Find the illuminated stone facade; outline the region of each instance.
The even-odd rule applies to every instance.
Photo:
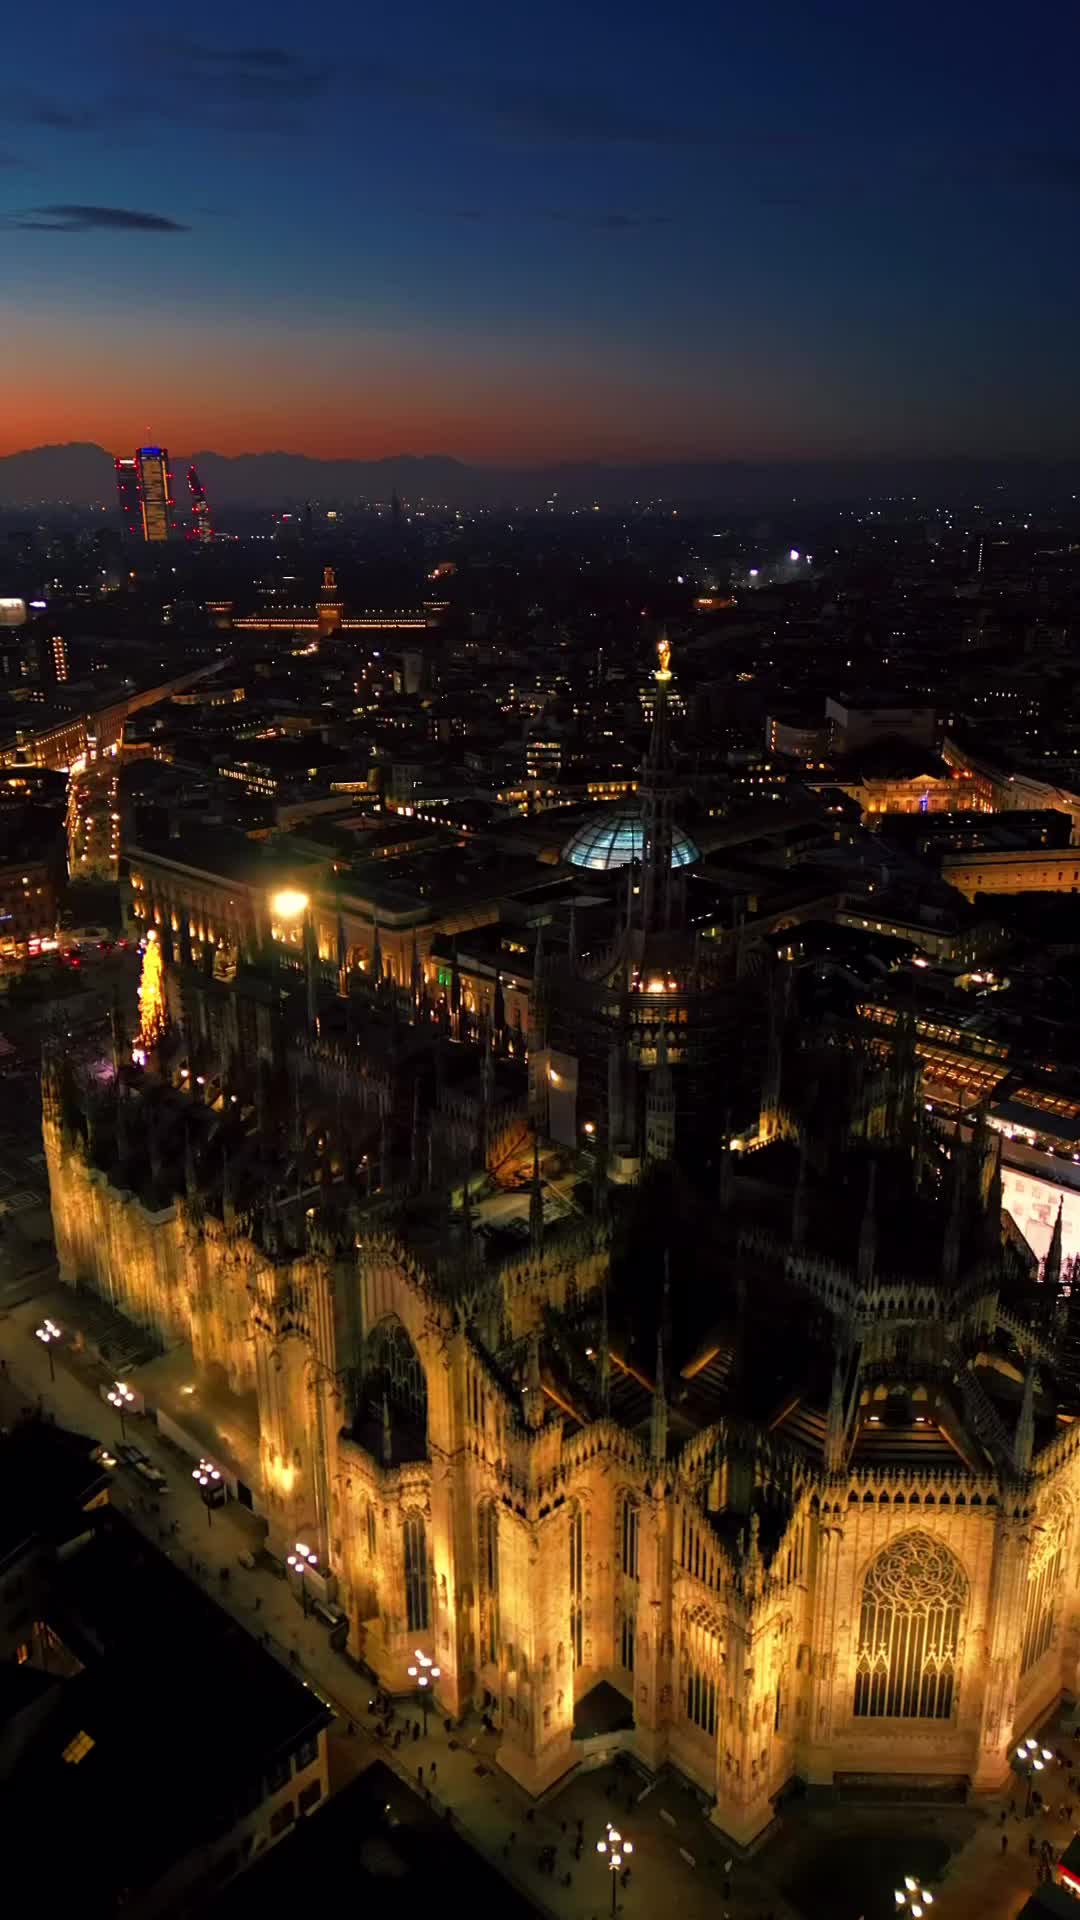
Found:
[[[633,1730],[613,1735],[653,1765],[671,1761],[712,1798],[717,1826],[744,1843],[769,1823],[773,1799],[794,1775],[822,1784],[847,1775],[906,1776],[997,1789],[1007,1780],[1010,1749],[1077,1674],[1080,1429],[1058,1413],[1048,1387],[1054,1361],[1041,1336],[1002,1301],[994,1240],[963,1252],[950,1215],[936,1280],[887,1273],[866,1217],[849,1264],[803,1252],[805,1198],[796,1190],[791,1233],[739,1230],[740,1285],[782,1285],[801,1326],[828,1327],[838,1360],[827,1408],[808,1409],[793,1389],[769,1423],[725,1415],[691,1433],[679,1407],[695,1368],[684,1366],[669,1400],[658,1365],[648,1412],[629,1425],[604,1410],[616,1353],[588,1348],[594,1378],[586,1392],[555,1365],[548,1329],[599,1309],[611,1262],[602,1226],[543,1241],[483,1273],[354,1209],[345,1228],[309,1219],[303,1248],[286,1248],[275,1206],[238,1214],[226,1189],[215,1212],[194,1187],[155,1213],[93,1166],[93,1143],[73,1126],[55,1073],[46,1077],[44,1126],[61,1275],[91,1286],[168,1345],[189,1343],[197,1376],[217,1375],[258,1405],[257,1503],[277,1549],[313,1539],[349,1614],[351,1643],[390,1689],[405,1690],[414,1648],[428,1648],[442,1669],[438,1698],[448,1713],[485,1705],[501,1729],[500,1763],[533,1793],[559,1777],[585,1752],[574,1712],[603,1680],[632,1707]],[[902,1391],[907,1425],[883,1451],[882,1422]]]

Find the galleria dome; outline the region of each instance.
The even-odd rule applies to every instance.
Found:
[[[601,813],[585,822],[564,846],[562,858],[575,867],[595,871],[608,871],[643,861],[644,827],[640,810],[634,804]],[[701,857],[695,842],[676,824],[672,830],[671,867],[675,869],[689,866]]]

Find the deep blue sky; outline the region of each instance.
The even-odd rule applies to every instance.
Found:
[[[330,454],[442,451],[483,459],[955,452],[1075,453],[1080,425],[1077,94],[1080,30],[1066,5],[806,5],[440,6],[234,5],[195,8],[156,29],[154,11],[54,0],[7,16],[0,194],[5,230],[0,325],[6,348],[0,448],[78,437],[123,447],[148,433],[179,449],[284,447]]]

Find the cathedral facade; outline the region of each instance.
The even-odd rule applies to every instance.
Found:
[[[310,1540],[350,1619],[350,1647],[391,1691],[405,1691],[417,1647],[436,1659],[443,1711],[485,1707],[501,1730],[500,1764],[531,1793],[543,1792],[602,1740],[628,1745],[651,1767],[673,1764],[708,1798],[715,1823],[739,1845],[763,1831],[787,1785],[897,1779],[987,1792],[1007,1782],[1011,1750],[1076,1676],[1080,1614],[1080,1431],[1056,1390],[1055,1353],[1033,1280],[1003,1253],[993,1158],[985,1139],[955,1153],[928,1218],[930,1245],[899,1251],[885,1190],[901,1180],[864,1131],[856,1166],[799,1164],[780,1228],[777,1202],[753,1219],[729,1199],[733,1317],[713,1336],[712,1361],[730,1362],[726,1405],[702,1397],[709,1343],[687,1358],[644,1369],[625,1360],[606,1318],[613,1257],[602,1221],[547,1235],[537,1205],[528,1247],[480,1269],[468,1244],[460,1257],[361,1206],[331,1219],[319,1205],[286,1222],[271,1192],[257,1209],[232,1199],[229,1171],[213,1197],[191,1169],[168,1201],[140,1199],[81,1127],[55,1072],[45,1076],[44,1129],[61,1277],[92,1289],[258,1411],[258,1475],[253,1496],[275,1549]],[[866,1194],[852,1244],[821,1251],[832,1182]],[[751,1347],[767,1362],[785,1324],[815,1363],[771,1369],[768,1405],[751,1395]],[[618,1696],[620,1730],[590,1735],[589,1708]],[[620,1414],[620,1382],[645,1392],[634,1411]]]

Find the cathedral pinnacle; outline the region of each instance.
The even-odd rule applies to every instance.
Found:
[[[525,1394],[525,1416],[528,1427],[535,1430],[543,1425],[545,1418],[545,1408],[540,1366],[540,1335],[537,1329],[529,1337]]]
[[[1036,1385],[1036,1376],[1034,1362],[1029,1360],[1025,1375],[1022,1401],[1014,1438],[1014,1465],[1018,1473],[1030,1472],[1034,1446],[1034,1400]]]

